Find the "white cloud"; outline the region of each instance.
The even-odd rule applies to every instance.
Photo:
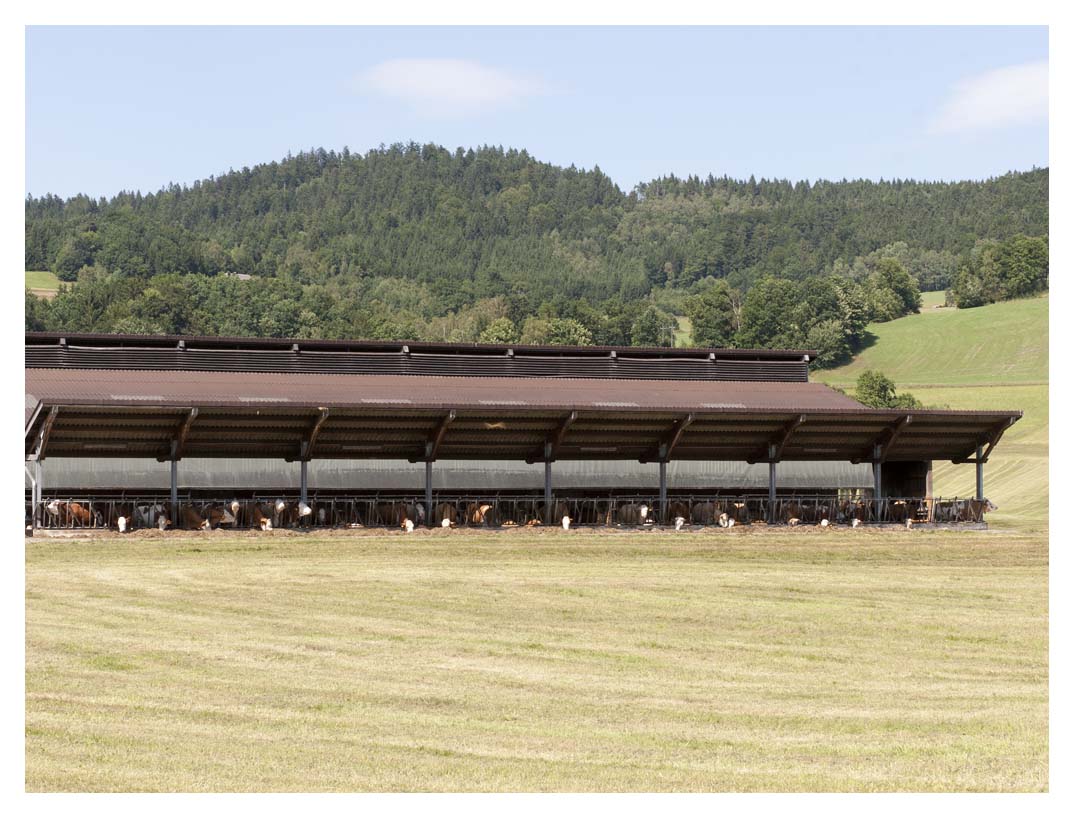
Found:
[[[931,133],[946,133],[984,130],[1048,119],[1048,64],[1046,60],[995,69],[956,83],[948,99],[929,127]]]
[[[440,115],[472,113],[518,102],[526,97],[545,93],[547,89],[542,81],[469,60],[455,59],[392,59],[380,63],[362,72],[356,79],[357,90],[403,101],[421,113]]]

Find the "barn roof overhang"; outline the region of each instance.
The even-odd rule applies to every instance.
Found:
[[[430,459],[494,459],[541,460],[551,446],[553,460],[790,460],[813,461],[941,460],[968,461],[984,446],[984,460],[1021,411],[872,410],[819,383],[667,382],[589,379],[389,376],[27,369],[26,457],[141,457],[169,459],[180,442],[181,456],[304,459]]]

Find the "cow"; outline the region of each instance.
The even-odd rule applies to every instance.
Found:
[[[680,530],[690,518],[690,508],[688,503],[680,501],[673,501],[668,508],[668,516],[671,522],[674,524],[675,530]]]
[[[108,527],[115,527],[121,533],[128,533],[134,526],[134,508],[131,504],[125,503],[118,503],[111,506],[107,522]]]
[[[198,509],[198,513],[209,523],[208,529],[213,529],[218,528],[222,525],[234,525],[236,522],[236,518],[232,512],[230,506],[218,506],[211,504],[205,504]]]
[[[561,522],[564,517],[574,519],[567,501],[558,500],[553,503],[550,515],[546,515],[548,508],[543,502],[537,504],[536,511],[536,517],[532,520],[527,522],[527,525],[543,525],[546,519]]]
[[[239,511],[236,515],[239,524],[265,531],[273,530],[272,510],[258,502],[249,502],[239,505]]]
[[[407,504],[402,502],[382,502],[376,504],[374,510],[376,522],[382,525],[394,527],[403,527],[406,520],[409,519]]]
[[[982,522],[985,513],[998,510],[998,506],[988,499],[971,499],[967,500],[959,501],[956,505],[955,518],[957,522]]]
[[[716,504],[710,501],[700,502],[695,502],[691,510],[691,520],[694,524],[701,525],[709,525],[713,524],[718,516],[718,510]]]
[[[905,500],[894,500],[888,506],[889,517],[891,521],[897,523],[904,523],[912,517],[909,506]]]
[[[487,503],[480,503],[472,502],[467,505],[466,518],[467,524],[471,526],[494,526],[498,525],[498,516],[497,511],[494,505]]]
[[[726,512],[721,512],[717,520],[718,527],[729,528],[734,527],[736,523],[735,518],[731,516]]]
[[[454,527],[457,523],[457,510],[455,505],[450,503],[443,502],[438,504],[435,508],[434,520],[438,520],[441,527],[445,528]]]
[[[187,530],[209,530],[210,526],[210,521],[201,515],[196,509],[189,505],[182,505],[179,510],[179,516],[180,528]]]
[[[157,528],[163,530],[171,526],[172,522],[163,504],[144,504],[136,506],[133,510],[133,527]]]
[[[871,509],[870,504],[863,500],[848,500],[841,501],[838,508],[837,517],[840,522],[850,522],[854,528],[871,520]],[[856,526],[853,521],[857,521]]]
[[[303,502],[288,502],[278,498],[273,505],[273,524],[282,528],[293,527],[312,515],[313,511],[309,505]]]
[[[647,504],[629,504],[620,505],[617,511],[617,521],[620,525],[629,526],[639,526],[644,525],[649,521],[650,509]]]
[[[54,500],[46,505],[46,509],[60,527],[82,527],[103,526],[104,521],[100,512],[95,512],[87,505],[77,502],[69,502]]]

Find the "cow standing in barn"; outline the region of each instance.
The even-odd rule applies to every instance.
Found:
[[[646,503],[639,504],[629,503],[620,505],[617,511],[617,521],[620,525],[627,526],[642,526],[651,522],[650,517],[650,508]]]
[[[443,502],[437,505],[435,509],[434,520],[438,521],[440,526],[444,528],[456,527],[458,514],[455,504]]]
[[[46,505],[46,509],[58,527],[69,527],[86,528],[95,526],[103,526],[104,522],[103,517],[100,513],[93,511],[89,505],[73,501],[71,502],[54,500]]]
[[[182,505],[179,510],[179,516],[180,528],[187,530],[209,530],[210,526],[209,520],[202,516],[196,509],[189,505]]]
[[[498,515],[495,506],[489,503],[480,503],[472,502],[467,505],[466,517],[467,525],[472,526],[480,526],[489,527],[498,525]]]

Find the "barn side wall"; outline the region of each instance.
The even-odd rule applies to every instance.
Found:
[[[170,464],[141,459],[102,459],[48,458],[44,464],[45,489],[74,489],[115,488],[167,490],[170,484]],[[181,488],[298,489],[300,464],[274,460],[190,459],[179,461],[178,475]],[[393,460],[313,460],[308,467],[310,489],[422,491],[424,484],[424,464]],[[445,460],[434,463],[433,480],[435,489],[542,490],[545,466],[513,461],[461,461]],[[658,465],[629,461],[557,461],[553,467],[555,488],[650,489],[658,485]],[[707,489],[720,488],[768,491],[768,464],[760,463],[671,461],[668,465],[668,484],[671,489]],[[872,489],[871,465],[820,461],[816,462],[784,462],[777,465],[777,480],[780,490],[813,489]]]

